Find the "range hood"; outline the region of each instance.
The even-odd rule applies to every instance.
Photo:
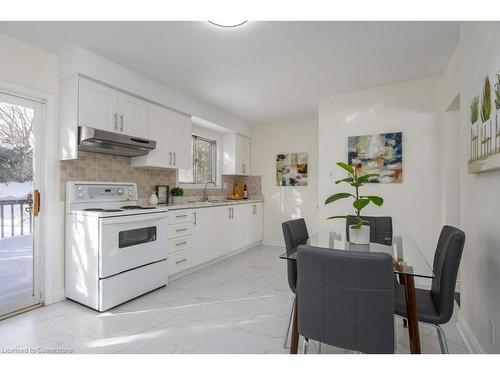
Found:
[[[78,129],[78,149],[82,151],[101,153],[125,156],[139,156],[147,154],[156,147],[156,141],[130,136],[120,133],[111,132],[84,126],[80,126]]]

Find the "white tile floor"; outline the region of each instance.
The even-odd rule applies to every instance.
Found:
[[[38,309],[0,322],[0,353],[13,348],[53,348],[68,349],[74,353],[287,353],[282,347],[283,336],[292,295],[287,286],[285,263],[277,257],[283,250],[277,247],[260,246],[225,260],[171,283],[168,287],[160,289],[104,313],[99,313],[72,302],[66,301]],[[423,353],[439,353],[439,346],[435,331],[432,327],[421,325],[421,340]],[[466,349],[460,338],[454,322],[450,322],[445,328],[451,353],[466,353]],[[409,353],[407,332],[398,321],[398,353]],[[323,353],[342,353],[342,350],[323,346]],[[313,343],[310,347],[310,353],[315,353],[315,348]]]

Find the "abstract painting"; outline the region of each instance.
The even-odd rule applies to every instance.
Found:
[[[276,176],[277,186],[307,186],[308,184],[307,176],[308,160],[308,153],[290,153],[288,154],[278,154],[276,157]]]
[[[353,136],[348,138],[348,164],[356,168],[358,175],[376,173],[380,176],[370,178],[369,182],[376,183],[402,183],[402,132],[396,132],[394,133],[388,133],[373,135]]]

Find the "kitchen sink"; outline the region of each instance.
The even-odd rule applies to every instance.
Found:
[[[221,199],[219,200],[205,200],[207,201],[199,200],[193,200],[187,202],[189,203],[221,203],[228,202],[228,200]]]

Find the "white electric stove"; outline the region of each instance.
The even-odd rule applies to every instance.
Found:
[[[135,183],[107,182],[68,182],[66,188],[66,297],[99,311],[103,311],[165,285],[167,281],[168,228],[168,211],[166,207],[152,207],[138,205],[137,188]]]

